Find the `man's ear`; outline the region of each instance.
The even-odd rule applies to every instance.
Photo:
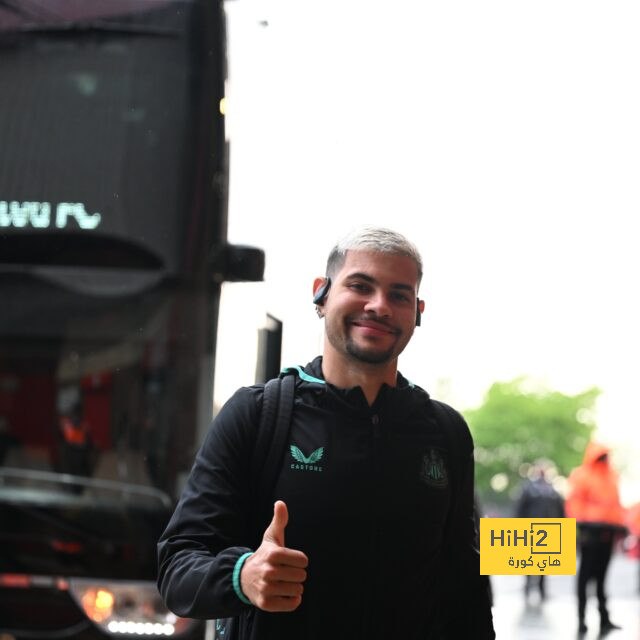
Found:
[[[313,293],[314,293],[313,299],[313,303],[316,305],[322,306],[324,303],[327,294],[331,285],[331,280],[328,276],[324,278],[316,278],[314,281]]]
[[[420,327],[421,323],[421,316],[424,310],[425,304],[424,305],[424,300],[420,300],[419,297],[416,301],[416,314],[415,325]]]

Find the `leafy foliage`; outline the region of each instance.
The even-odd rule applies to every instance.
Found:
[[[567,395],[541,387],[536,387],[526,378],[518,378],[509,382],[496,382],[490,387],[481,406],[464,412],[473,434],[476,450],[476,485],[478,493],[489,502],[500,503],[514,497],[514,492],[520,486],[522,466],[543,458],[553,462],[561,475],[567,476],[570,471],[581,463],[584,450],[595,426],[593,408],[600,391],[594,387],[574,396]],[[496,483],[495,478],[501,479],[503,483]]]

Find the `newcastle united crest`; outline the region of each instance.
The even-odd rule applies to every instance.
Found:
[[[437,488],[444,488],[448,486],[448,471],[444,460],[441,453],[435,449],[429,449],[423,456],[420,474],[422,480],[428,485]]]

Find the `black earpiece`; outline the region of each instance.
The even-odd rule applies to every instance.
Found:
[[[314,296],[313,301],[314,305],[323,305],[326,296],[328,292],[331,285],[331,279],[327,276],[324,284],[319,288]]]
[[[420,327],[421,323],[420,299],[417,299],[416,304],[416,318],[415,325]]]

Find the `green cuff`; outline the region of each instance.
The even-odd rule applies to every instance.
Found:
[[[241,588],[240,581],[240,575],[243,565],[247,558],[254,554],[251,552],[247,552],[240,557],[237,561],[234,568],[232,580],[234,590],[239,599],[244,603],[249,605],[253,604],[246,597]]]

